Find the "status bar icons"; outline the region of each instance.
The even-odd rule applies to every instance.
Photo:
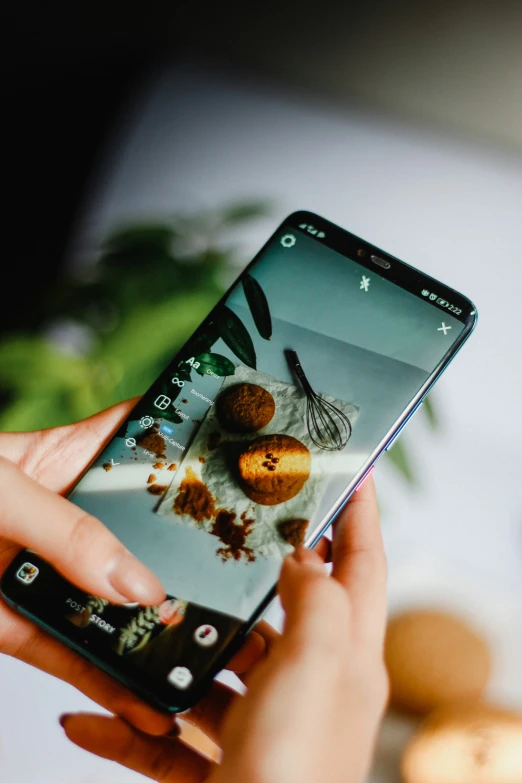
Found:
[[[312,235],[317,236],[315,237],[319,239],[323,239],[327,236],[324,232],[319,230],[312,225],[303,223],[299,225],[299,229],[305,230]]]
[[[421,289],[421,295],[426,298],[440,306],[448,310],[454,315],[459,316],[462,314],[462,309],[441,297],[439,297],[437,293],[433,293],[425,289]],[[475,310],[470,311],[470,315],[475,315]]]

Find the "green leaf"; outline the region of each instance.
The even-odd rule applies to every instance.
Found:
[[[424,398],[421,408],[424,412],[429,424],[433,430],[437,430],[440,424],[437,410],[433,404],[432,393]]]
[[[261,337],[270,341],[272,334],[272,322],[268,302],[265,294],[262,288],[256,279],[249,274],[243,276],[242,283],[243,289],[255,324]]]
[[[200,362],[200,367],[197,368],[196,372],[202,376],[208,374],[206,370],[210,370],[213,374],[221,376],[229,376],[235,374],[235,366],[231,360],[221,354],[211,353],[202,353],[195,357],[195,361]]]
[[[234,312],[226,306],[222,306],[219,313],[217,323],[220,336],[233,353],[246,365],[256,370],[256,354],[252,340],[244,324]]]
[[[180,362],[176,368],[173,373],[173,377],[177,377],[181,380],[186,381],[191,381],[191,375],[192,367],[185,362]]]
[[[183,357],[190,358],[203,353],[207,353],[219,338],[219,332],[216,324],[214,321],[210,321],[204,328],[199,330],[195,337],[191,338],[187,344],[182,350]]]
[[[179,348],[190,336],[215,303],[215,292],[201,290],[193,293],[186,293],[179,297],[171,297],[165,301],[144,306],[140,303],[127,312],[114,331],[104,335],[97,353],[100,359],[107,357],[118,360],[125,369],[125,377],[132,382],[122,391],[122,395],[130,395],[142,393],[166,365]],[[172,366],[172,375],[178,367]]]
[[[410,485],[414,485],[416,481],[414,473],[410,463],[409,457],[406,449],[402,441],[396,440],[392,448],[387,452],[387,457],[403,477]]]
[[[268,215],[272,210],[272,203],[267,200],[254,200],[250,202],[244,202],[233,204],[221,212],[221,218],[224,223],[236,224],[241,222],[248,221],[261,216]]]
[[[133,276],[140,275],[140,297],[146,296],[149,291],[157,292],[158,275],[166,277],[165,285],[178,265],[171,252],[176,233],[170,225],[158,223],[125,226],[113,232],[104,243],[99,260],[100,268],[104,274],[114,272],[126,274],[114,283],[113,289],[119,299],[122,291]],[[163,290],[164,286],[158,290]]]
[[[112,232],[103,244],[103,251],[107,253],[116,253],[129,251],[160,250],[168,250],[176,234],[171,225],[160,223],[147,223],[131,226],[125,226]]]

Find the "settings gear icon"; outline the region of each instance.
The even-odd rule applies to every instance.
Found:
[[[285,234],[285,235],[281,237],[280,241],[281,245],[285,248],[289,248],[293,247],[296,243],[296,237],[292,234]]]
[[[140,420],[140,426],[145,429],[149,428],[150,427],[154,424],[154,418],[149,415],[145,415],[147,416],[143,416]]]

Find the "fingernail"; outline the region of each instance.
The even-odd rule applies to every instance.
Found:
[[[59,716],[59,723],[62,728],[65,729],[67,720],[70,716],[70,714],[64,713]]]
[[[150,605],[158,603],[165,597],[165,591],[160,581],[148,568],[129,552],[125,551],[109,573],[109,580],[112,586],[116,590],[124,597],[139,602],[144,605]]]
[[[295,549],[292,556],[297,563],[321,572],[324,573],[324,563],[317,553],[301,545]]]

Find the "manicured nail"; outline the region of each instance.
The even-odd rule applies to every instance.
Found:
[[[152,605],[160,602],[165,596],[165,591],[159,579],[148,568],[129,552],[125,551],[109,572],[109,580],[113,588],[126,598],[144,605]]]
[[[324,563],[317,553],[303,546],[299,546],[294,550],[293,557],[295,561],[301,565],[312,568],[323,573],[324,573]]]
[[[64,730],[66,726],[66,722],[70,715],[66,713],[59,715],[59,724]]]

